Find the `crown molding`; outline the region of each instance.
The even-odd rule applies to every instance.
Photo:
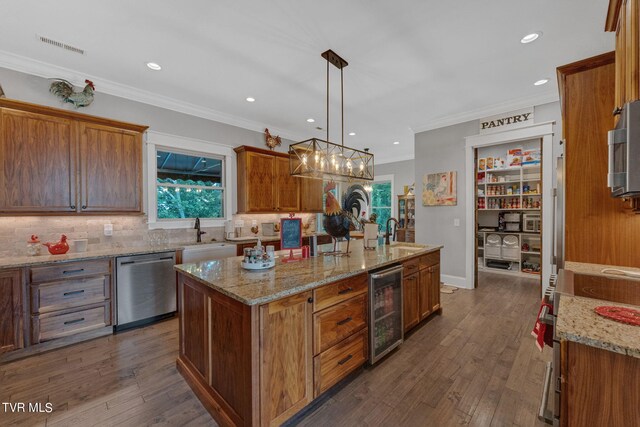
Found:
[[[558,101],[559,97],[558,93],[554,91],[550,91],[539,95],[527,97],[496,104],[490,106],[464,112],[433,120],[420,126],[412,127],[415,134],[453,125],[479,119],[485,117],[525,108],[533,106],[537,106]]]
[[[277,134],[283,138],[295,141],[306,139],[305,137],[285,130],[276,128],[270,125],[246,119],[218,111],[213,109],[119,83],[96,76],[84,74],[74,70],[14,54],[0,49],[0,67],[44,78],[58,77],[62,76],[71,82],[83,87],[85,78],[91,80],[99,88],[99,92],[150,105],[242,128],[262,133],[268,127],[273,134]]]

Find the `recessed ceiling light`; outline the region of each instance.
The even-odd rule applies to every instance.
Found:
[[[247,97],[246,100],[248,102],[255,102],[255,98],[251,97]]]
[[[351,136],[355,136],[357,134],[355,132],[351,132],[347,135]]]
[[[401,143],[398,141],[394,141],[393,143],[394,145],[398,145]]]
[[[161,70],[163,68],[158,64],[153,62],[149,62],[146,64],[148,68],[152,70],[157,71]]]
[[[314,123],[316,121],[312,118],[308,118],[306,121],[310,123]]]
[[[520,42],[523,44],[527,44],[532,42],[538,39],[542,34],[542,32],[535,32],[526,35],[522,38]]]
[[[546,79],[541,79],[535,82],[534,85],[536,86],[540,86],[545,84],[549,82],[549,79],[548,79],[544,78]]]

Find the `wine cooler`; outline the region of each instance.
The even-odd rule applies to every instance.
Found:
[[[369,345],[370,351],[370,364],[375,363],[403,342],[403,317],[402,274],[403,266],[396,266],[380,271],[374,272],[369,275],[370,319],[369,331],[370,335]]]

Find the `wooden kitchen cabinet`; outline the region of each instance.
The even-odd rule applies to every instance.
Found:
[[[419,290],[420,272],[412,274],[403,277],[403,317],[404,331],[407,332],[420,322],[419,301]]]
[[[308,291],[275,301],[260,307],[260,396],[262,425],[279,425],[306,406],[313,398],[313,360],[312,337],[312,292]]]
[[[322,212],[322,181],[318,180],[297,178],[290,175],[289,160],[288,154],[270,151],[248,146],[241,146],[234,149],[237,153],[238,213],[277,213],[300,212]]]
[[[0,212],[18,214],[31,213],[67,213],[76,211],[76,149],[72,123],[69,119],[0,107]]]
[[[440,310],[440,252],[436,251],[422,256],[411,259],[403,263],[404,270],[403,289],[403,321],[405,333],[413,328],[432,314]]]
[[[10,269],[8,270],[0,270],[0,353],[16,350],[24,347],[24,341],[23,290],[21,269]]]
[[[113,212],[142,212],[142,141],[140,133],[109,126],[87,123],[79,123],[80,200],[80,212],[104,213]]]
[[[640,0],[610,0],[606,22],[605,30],[616,34],[615,49],[615,108],[621,108],[625,103],[640,99]]]
[[[311,213],[321,213],[324,211],[323,202],[323,180],[302,178],[300,180],[300,197],[301,211]]]
[[[142,136],[147,127],[115,121],[8,99],[0,99],[0,215],[30,214],[142,214]]]
[[[289,158],[277,157],[275,159],[276,205],[276,210],[279,212],[296,212],[300,211],[300,178],[290,176]]]

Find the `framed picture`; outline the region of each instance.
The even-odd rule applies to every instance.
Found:
[[[480,158],[478,162],[478,170],[481,171],[485,171],[486,169],[486,158]]]
[[[300,249],[302,246],[302,218],[281,218],[281,250],[287,250]]]
[[[457,173],[454,171],[431,174],[425,174],[423,180],[423,193],[422,197],[423,201],[423,206],[452,206],[457,205]]]
[[[492,157],[487,157],[486,160],[486,170],[490,170],[494,169],[494,158]]]

